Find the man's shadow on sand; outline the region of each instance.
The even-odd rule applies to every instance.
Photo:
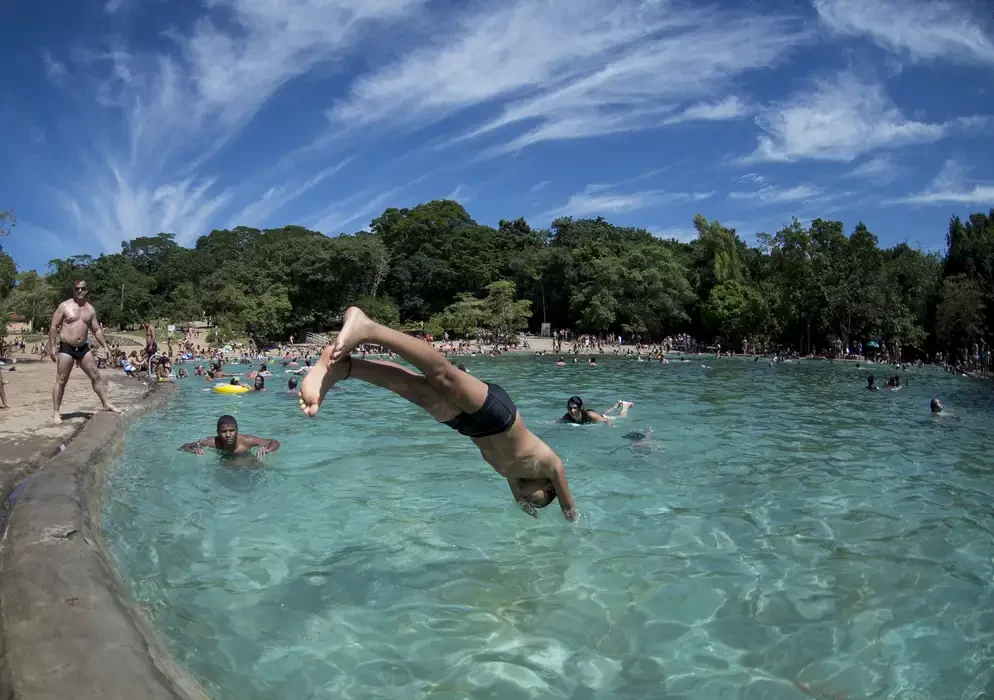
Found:
[[[71,420],[77,418],[81,418],[88,419],[92,418],[95,412],[91,411],[78,411],[74,412],[66,413],[61,413],[60,416],[63,421]]]

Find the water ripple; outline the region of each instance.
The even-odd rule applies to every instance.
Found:
[[[503,480],[483,464],[472,445],[385,392],[351,383],[312,421],[277,393],[229,400],[181,383],[180,394],[164,411],[138,421],[106,479],[102,518],[110,550],[135,595],[164,633],[175,654],[219,698],[716,698],[984,698],[994,689],[994,464],[989,438],[992,404],[989,385],[925,370],[909,372],[902,392],[865,392],[865,368],[812,361],[770,368],[765,362],[642,363],[607,357],[596,370],[528,358],[467,359],[470,370],[508,388],[531,427],[561,453],[584,517],[575,528],[565,525],[554,506],[532,520],[513,506]],[[233,412],[246,432],[280,438],[285,445],[256,469],[233,469],[212,458],[178,453],[178,444],[209,433],[219,412]],[[577,393],[594,409],[628,398],[636,408],[615,427],[558,425],[566,398]],[[652,426],[652,444],[632,446],[621,435]],[[941,396],[948,412],[935,418],[926,409],[932,395]]]

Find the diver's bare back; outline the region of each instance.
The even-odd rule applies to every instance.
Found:
[[[81,306],[72,298],[59,304],[63,315],[60,326],[60,339],[67,344],[77,348],[87,342],[89,330],[95,311],[91,304],[87,302]]]
[[[519,413],[513,425],[507,432],[491,436],[471,439],[480,451],[485,461],[493,467],[498,473],[507,478],[528,479],[542,477],[542,465],[552,467],[560,461],[549,446],[527,429]]]

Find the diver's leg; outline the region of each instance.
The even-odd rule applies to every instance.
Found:
[[[315,414],[328,391],[335,384],[346,379],[353,378],[384,388],[417,405],[438,421],[446,421],[456,416],[460,411],[456,406],[442,398],[424,377],[392,362],[355,359],[350,358],[331,365],[320,361],[312,368],[301,384],[300,397],[301,409],[310,416]]]
[[[343,327],[333,345],[325,348],[319,361],[334,363],[348,355],[362,343],[377,344],[395,352],[422,372],[429,384],[446,400],[456,405],[459,410],[468,413],[473,413],[482,407],[487,398],[488,388],[486,384],[472,375],[459,369],[427,342],[374,322],[357,307],[352,307],[346,311]]]

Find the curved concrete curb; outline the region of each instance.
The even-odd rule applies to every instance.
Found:
[[[98,412],[66,447],[32,478],[15,506],[0,541],[0,699],[134,700],[138,698],[201,700],[208,697],[198,684],[170,658],[145,614],[131,600],[104,547],[99,525],[99,499],[103,465],[112,457],[129,422],[141,412],[156,407],[175,389],[165,383],[125,416]]]

